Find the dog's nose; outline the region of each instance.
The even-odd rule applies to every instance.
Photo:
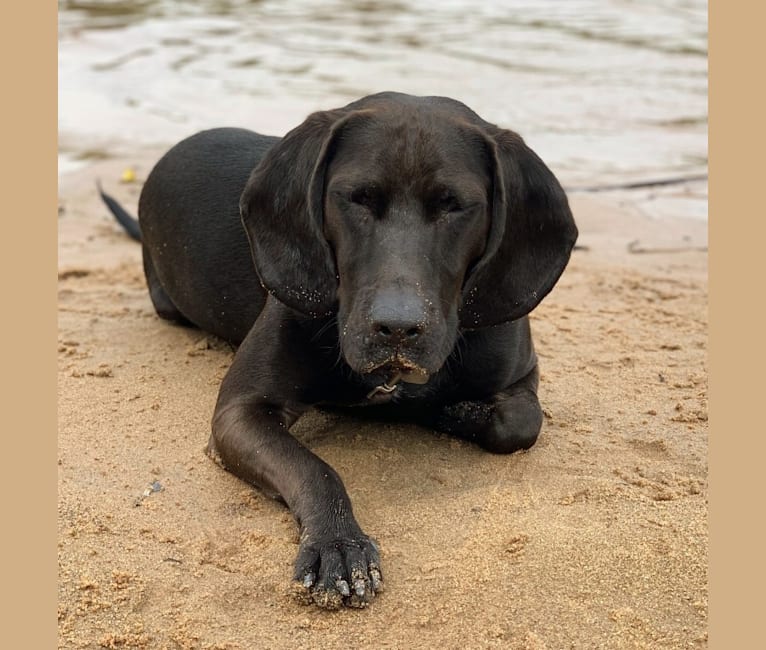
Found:
[[[415,295],[404,295],[398,292],[387,292],[376,297],[371,310],[371,327],[374,337],[381,343],[388,345],[414,344],[424,332],[426,327],[426,318],[424,306],[419,298]]]
[[[402,342],[413,341],[419,337],[422,332],[423,326],[418,323],[395,321],[389,320],[385,322],[375,322],[373,325],[373,331],[378,338],[390,341],[404,343]]]

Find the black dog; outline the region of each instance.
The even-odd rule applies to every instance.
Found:
[[[315,404],[375,404],[404,413],[426,426],[474,441],[491,452],[508,453],[534,445],[543,420],[537,396],[538,370],[527,315],[553,287],[567,263],[578,233],[563,190],[549,169],[516,134],[487,123],[460,102],[445,98],[383,93],[361,99],[341,109],[316,113],[281,139],[238,129],[215,129],[192,136],[170,149],[149,175],[139,201],[139,219],[145,272],[153,304],[161,317],[179,323],[192,324],[240,346],[220,390],[208,449],[211,456],[238,477],[284,499],[300,526],[300,546],[294,576],[321,607],[363,606],[382,588],[378,549],[356,522],[348,496],[338,474],[288,433],[299,416]],[[111,210],[139,236],[134,220],[105,195]]]

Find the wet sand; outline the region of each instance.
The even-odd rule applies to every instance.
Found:
[[[284,508],[217,467],[203,453],[218,385],[233,357],[232,349],[199,331],[171,326],[155,317],[143,280],[140,248],[109,219],[93,188],[96,177],[133,212],[143,179],[160,151],[146,150],[128,159],[100,161],[62,178],[59,191],[59,647],[216,649],[350,647],[411,648],[694,648],[707,646],[707,263],[705,221],[652,219],[635,212],[620,194],[571,196],[585,250],[577,251],[558,285],[531,317],[541,368],[540,396],[546,415],[541,438],[532,450],[507,457],[490,455],[473,446],[415,427],[354,420],[347,416],[312,413],[295,425],[294,433],[342,474],[361,526],[381,543],[386,590],[366,611],[325,612],[297,603],[289,593],[291,567],[297,548],[296,526]],[[117,182],[127,161],[136,165],[138,183]]]

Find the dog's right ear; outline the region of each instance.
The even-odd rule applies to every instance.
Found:
[[[344,124],[360,111],[354,112],[341,109],[314,113],[269,150],[253,171],[240,198],[240,213],[248,237],[255,266],[263,286],[285,305],[312,317],[328,316],[335,311],[338,278],[332,251],[323,234],[323,202],[325,170],[332,153],[334,139]]]

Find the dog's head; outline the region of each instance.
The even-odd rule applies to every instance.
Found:
[[[578,234],[563,189],[547,167],[516,134],[487,123],[461,103],[450,99],[385,93],[362,99],[338,110],[315,113],[270,150],[253,172],[241,197],[241,210],[259,277],[266,288],[287,306],[313,317],[337,315],[341,349],[346,362],[357,372],[401,373],[414,381],[438,370],[452,351],[460,328],[477,329],[517,319],[530,312],[553,287],[566,265]]]

